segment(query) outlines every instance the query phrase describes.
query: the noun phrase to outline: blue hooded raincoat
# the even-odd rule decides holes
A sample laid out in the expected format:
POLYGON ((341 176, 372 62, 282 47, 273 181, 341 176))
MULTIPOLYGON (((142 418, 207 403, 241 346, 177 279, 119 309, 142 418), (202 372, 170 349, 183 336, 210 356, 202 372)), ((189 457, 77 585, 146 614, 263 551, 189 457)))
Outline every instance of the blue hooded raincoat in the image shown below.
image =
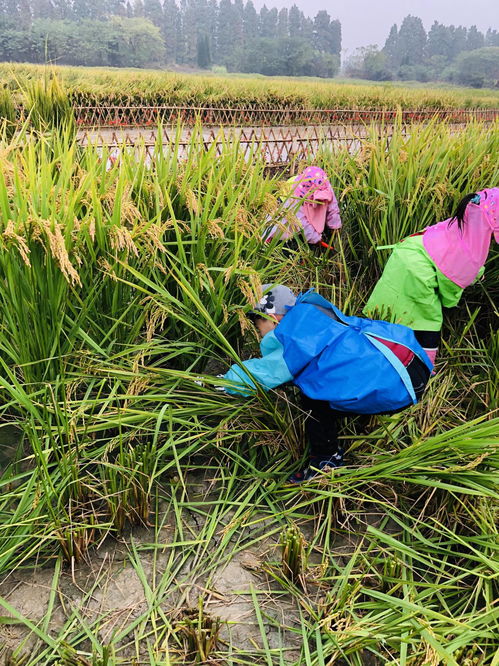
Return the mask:
POLYGON ((246 360, 241 366, 233 365, 224 377, 234 383, 225 391, 235 394, 249 395, 256 385, 269 389, 291 381, 301 389, 309 398, 327 401, 334 410, 359 414, 373 414, 401 409, 417 402, 411 380, 405 367, 397 357, 379 338, 408 347, 431 371, 432 364, 411 329, 397 324, 345 315, 332 304, 318 294, 310 291, 298 297, 295 306, 290 309, 275 330, 265 335, 261 343, 262 358, 246 360))

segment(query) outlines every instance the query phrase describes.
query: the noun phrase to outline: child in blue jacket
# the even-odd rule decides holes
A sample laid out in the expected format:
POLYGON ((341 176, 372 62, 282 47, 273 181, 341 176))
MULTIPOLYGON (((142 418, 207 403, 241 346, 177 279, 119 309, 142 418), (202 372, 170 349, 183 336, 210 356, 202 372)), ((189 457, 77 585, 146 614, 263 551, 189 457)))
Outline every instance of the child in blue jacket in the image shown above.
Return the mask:
POLYGON ((433 366, 411 329, 397 324, 345 315, 332 304, 312 290, 296 298, 290 289, 282 285, 264 285, 265 296, 249 315, 262 337, 261 346, 262 358, 251 359, 231 367, 223 378, 232 383, 224 388, 230 394, 248 396, 255 390, 257 384, 267 390, 289 382, 293 383, 301 390, 303 407, 308 416, 305 427, 310 449, 310 461, 306 468, 290 477, 290 482, 297 483, 313 478, 319 471, 342 465, 343 451, 338 441, 338 418, 350 414, 384 414, 397 412, 417 403, 423 394, 433 366))

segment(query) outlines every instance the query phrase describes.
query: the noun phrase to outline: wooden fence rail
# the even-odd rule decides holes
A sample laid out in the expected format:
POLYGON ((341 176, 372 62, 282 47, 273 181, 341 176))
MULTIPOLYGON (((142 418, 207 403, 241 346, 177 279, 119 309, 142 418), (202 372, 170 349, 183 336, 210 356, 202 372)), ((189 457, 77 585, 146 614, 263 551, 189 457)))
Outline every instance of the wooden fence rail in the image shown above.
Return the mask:
MULTIPOLYGON (((214 149, 214 155, 221 155, 229 145, 237 144, 245 159, 249 160, 257 156, 261 157, 269 168, 287 165, 291 162, 315 157, 321 149, 334 150, 346 147, 351 153, 356 152, 361 148, 363 140, 371 136, 371 127, 364 124, 344 125, 257 128, 205 128, 201 129, 185 127, 180 130, 163 128, 159 137, 157 131, 150 128, 120 129, 109 129, 103 128, 93 131, 79 131, 78 138, 82 146, 92 144, 102 148, 107 147, 111 162, 118 158, 122 151, 136 151, 145 150, 149 159, 153 160, 159 151, 167 152, 172 150, 181 159, 186 159, 190 151, 214 149)), ((376 127, 378 136, 389 141, 394 129, 394 124, 376 127)), ((452 124, 457 133, 465 128, 466 124, 452 124)), ((406 133, 410 131, 410 125, 405 125, 401 130, 406 133)))
POLYGON ((460 109, 456 108, 411 110, 404 111, 376 109, 287 109, 199 107, 191 106, 76 106, 74 110, 77 125, 82 128, 112 127, 155 127, 161 121, 166 127, 180 123, 192 126, 198 119, 203 125, 240 127, 247 126, 338 125, 378 123, 393 123, 399 114, 403 123, 426 122, 435 117, 454 123, 467 123, 471 121, 494 122, 499 116, 499 109, 460 109))

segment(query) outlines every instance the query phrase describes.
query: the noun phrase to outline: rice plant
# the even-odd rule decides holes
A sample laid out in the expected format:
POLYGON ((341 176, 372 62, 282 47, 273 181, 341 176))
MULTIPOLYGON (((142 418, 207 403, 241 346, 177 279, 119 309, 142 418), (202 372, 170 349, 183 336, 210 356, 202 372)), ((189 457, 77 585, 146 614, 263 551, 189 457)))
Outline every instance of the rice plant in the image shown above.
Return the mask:
POLYGON ((271 216, 280 216, 279 176, 268 177, 257 151, 247 163, 233 144, 205 149, 200 133, 194 135, 187 160, 179 159, 178 142, 172 142, 150 165, 144 151, 125 151, 109 171, 98 149, 78 147, 70 133, 23 134, 10 144, 6 135, 0 147, 0 397, 0 656, 30 664, 181 663, 187 650, 193 659, 226 663, 303 664, 427 664, 494 663, 497 646, 496 579, 498 435, 497 402, 497 271, 491 259, 484 282, 467 290, 462 305, 446 317, 442 355, 423 402, 404 413, 347 423, 343 432, 347 464, 331 478, 299 490, 285 484, 290 470, 303 452, 302 418, 293 388, 240 400, 212 390, 227 365, 257 352, 257 340, 245 316, 264 282, 278 280, 298 290, 313 286, 349 313, 358 313, 387 255, 375 249, 442 217, 464 192, 497 183, 497 131, 477 125, 462 133, 437 122, 429 128, 414 127, 408 136, 397 126, 389 145, 373 131, 357 155, 323 150, 320 159, 340 196, 344 225, 334 257, 317 256, 301 246, 293 259, 283 254, 277 241, 262 246, 261 233, 271 216), (15 578, 27 572, 49 572, 43 614, 35 619, 19 608, 15 578), (268 577, 259 563, 277 550, 283 533, 285 573, 268 577), (121 573, 125 600, 117 610, 106 606, 104 593, 121 573), (108 564, 101 552, 123 546, 119 560, 108 564), (297 585, 305 568, 304 539, 307 543, 307 586, 297 585), (7 633, 19 630, 19 645, 6 644, 7 633), (248 623, 251 639, 230 631, 248 623), (216 622, 231 606, 241 613, 216 622), (179 617, 179 609, 197 607, 193 615, 179 617), (83 581, 83 573, 97 557, 99 563, 83 581), (283 532, 292 524, 299 525, 302 534, 283 532))
MULTIPOLYGON (((305 79, 228 76, 221 77, 212 74, 196 75, 140 70, 57 67, 51 67, 68 92, 71 104, 75 106, 158 106, 219 107, 265 109, 305 109, 309 108, 360 109, 386 109, 391 111, 398 106, 404 109, 437 109, 457 107, 466 108, 480 107, 497 108, 499 96, 497 90, 482 90, 453 87, 430 87, 427 83, 418 87, 386 82, 363 84, 337 80, 331 81, 305 79)), ((46 76, 46 67, 40 65, 4 64, 0 66, 0 79, 19 97, 19 91, 26 88, 30 83, 46 76)), ((238 121, 245 125, 245 116, 241 114, 238 121)))
POLYGON ((291 525, 281 534, 282 566, 282 572, 285 578, 291 582, 303 586, 306 567, 305 541, 303 535, 296 525, 291 525))

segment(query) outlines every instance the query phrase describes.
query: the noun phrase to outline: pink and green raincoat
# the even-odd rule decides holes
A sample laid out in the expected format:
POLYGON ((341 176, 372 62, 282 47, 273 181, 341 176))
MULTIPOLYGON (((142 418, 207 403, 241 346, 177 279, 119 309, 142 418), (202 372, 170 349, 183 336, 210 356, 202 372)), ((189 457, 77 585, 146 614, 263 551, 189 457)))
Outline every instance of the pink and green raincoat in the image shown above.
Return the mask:
POLYGON ((396 245, 364 309, 364 314, 372 315, 376 312, 386 317, 388 313, 392 320, 419 331, 440 331, 443 322, 442 307, 453 307, 457 305, 465 288, 473 283, 481 274, 488 255, 492 239, 499 243, 499 187, 479 191, 475 203, 471 202, 466 206, 461 230, 456 220, 451 218, 428 227, 421 233, 404 239, 396 245))

